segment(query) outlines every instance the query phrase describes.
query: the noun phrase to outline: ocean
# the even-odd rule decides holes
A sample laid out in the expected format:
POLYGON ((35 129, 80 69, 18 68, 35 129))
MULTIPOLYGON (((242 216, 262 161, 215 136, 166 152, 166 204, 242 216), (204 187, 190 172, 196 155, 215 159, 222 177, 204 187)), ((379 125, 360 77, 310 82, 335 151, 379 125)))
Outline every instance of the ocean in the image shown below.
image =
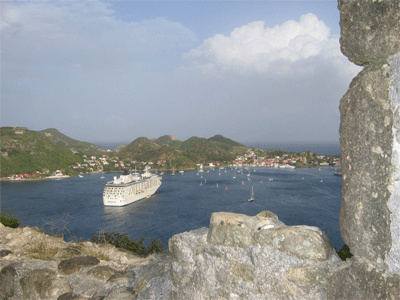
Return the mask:
POLYGON ((64 233, 66 240, 83 238, 87 240, 93 235, 98 235, 100 231, 126 233, 132 239, 138 240, 142 237, 146 237, 148 242, 154 239, 160 239, 166 246, 169 238, 178 233, 208 226, 212 212, 223 211, 255 215, 264 210, 271 210, 287 225, 302 225, 317 226, 326 232, 334 247, 341 249, 343 243, 339 228, 339 216, 341 201, 342 178, 334 175, 334 168, 309 168, 290 170, 259 167, 250 169, 251 181, 247 180, 248 171, 244 170, 243 175, 230 168, 223 169, 220 176, 218 170, 203 173, 204 178, 200 178, 196 171, 190 171, 172 176, 167 171, 163 176, 162 185, 151 198, 141 200, 124 207, 103 207, 102 194, 106 183, 119 173, 105 173, 105 178, 101 179, 102 174, 94 174, 58 180, 1 182, 1 208, 3 212, 9 209, 22 221, 22 225, 37 226, 49 233, 64 233), (255 200, 248 203, 252 187, 254 188, 255 200))

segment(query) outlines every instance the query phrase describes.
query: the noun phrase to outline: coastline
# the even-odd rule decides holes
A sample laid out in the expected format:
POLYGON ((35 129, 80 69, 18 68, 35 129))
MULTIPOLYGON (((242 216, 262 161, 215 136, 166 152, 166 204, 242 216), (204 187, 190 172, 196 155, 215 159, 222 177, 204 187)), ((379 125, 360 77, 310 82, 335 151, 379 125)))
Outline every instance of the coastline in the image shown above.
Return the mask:
MULTIPOLYGON (((2 177, 0 178, 0 182, 24 182, 50 180, 59 180, 64 179, 73 178, 78 176, 78 174, 76 175, 70 175, 69 177, 53 178, 46 177, 44 178, 33 178, 15 179, 11 179, 7 177, 2 177)), ((101 171, 97 171, 81 174, 83 175, 100 174, 105 173, 103 174, 110 173, 119 173, 124 171, 122 170, 115 170, 111 171, 107 171, 105 172, 101 171)), ((297 167, 294 169, 315 168, 336 168, 333 166, 299 166, 301 167, 297 167)), ((172 169, 163 168, 159 168, 153 171, 162 172, 172 172, 172 169)), ((196 168, 179 168, 181 169, 176 169, 175 172, 178 172, 182 170, 185 171, 193 171, 198 169, 196 168)), ((257 166, 257 168, 272 168, 274 167, 266 166, 257 166)), ((225 168, 230 167, 232 166, 223 166, 225 168)), ((218 169, 220 167, 214 167, 214 169, 218 169)), ((210 167, 205 167, 208 168, 210 167)))

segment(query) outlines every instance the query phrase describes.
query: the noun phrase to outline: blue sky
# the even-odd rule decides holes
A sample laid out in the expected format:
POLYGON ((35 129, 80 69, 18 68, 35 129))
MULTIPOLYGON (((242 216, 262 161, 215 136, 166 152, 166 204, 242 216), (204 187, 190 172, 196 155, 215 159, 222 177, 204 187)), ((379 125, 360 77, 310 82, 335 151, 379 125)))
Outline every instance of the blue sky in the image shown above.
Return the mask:
POLYGON ((339 12, 335 1, 27 1, 1 2, 1 126, 23 126, 33 130, 55 128, 75 139, 93 142, 129 142, 140 136, 155 138, 168 133, 183 141, 191 136, 210 137, 218 133, 240 142, 297 141, 338 141, 340 117, 338 106, 352 79, 361 70, 340 53, 339 38, 339 12))

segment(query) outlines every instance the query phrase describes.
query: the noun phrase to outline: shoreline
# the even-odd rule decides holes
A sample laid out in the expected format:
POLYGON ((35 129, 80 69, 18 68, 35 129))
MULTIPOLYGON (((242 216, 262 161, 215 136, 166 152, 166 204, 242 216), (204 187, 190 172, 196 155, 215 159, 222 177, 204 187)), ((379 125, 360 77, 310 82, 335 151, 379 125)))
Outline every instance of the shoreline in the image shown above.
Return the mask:
MULTIPOLYGON (((36 181, 53 180, 59 180, 77 177, 79 174, 75 175, 70 175, 69 177, 59 178, 47 178, 49 177, 41 178, 37 178, 15 179, 11 179, 7 177, 2 177, 0 178, 0 182, 27 182, 32 181, 32 182, 36 181)), ((82 175, 86 175, 108 173, 119 173, 124 171, 122 170, 115 170, 111 171, 105 171, 107 172, 100 171, 96 171, 82 174, 82 175)), ((293 170, 297 169, 310 168, 336 168, 338 167, 330 166, 304 166, 300 167, 297 167, 293 170)), ((196 168, 184 168, 182 169, 176 169, 175 172, 178 172, 182 170, 185 171, 193 171, 198 169, 196 168)), ((172 172, 172 169, 168 169, 162 168, 160 169, 156 169, 153 171, 162 172, 172 172)), ((257 168, 272 168, 274 167, 266 166, 257 166, 257 168)), ((224 166, 224 168, 233 168, 228 166, 224 166)), ((214 169, 218 169, 220 167, 214 167, 214 169)), ((208 168, 210 167, 205 167, 208 168)))

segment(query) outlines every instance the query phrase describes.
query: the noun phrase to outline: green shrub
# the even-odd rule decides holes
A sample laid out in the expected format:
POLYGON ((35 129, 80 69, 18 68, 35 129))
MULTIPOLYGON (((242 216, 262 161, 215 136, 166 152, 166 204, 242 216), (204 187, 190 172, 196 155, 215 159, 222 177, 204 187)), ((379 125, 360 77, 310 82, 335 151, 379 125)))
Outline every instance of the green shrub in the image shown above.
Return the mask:
POLYGON ((350 248, 345 244, 342 248, 341 250, 336 250, 337 253, 340 258, 344 261, 348 258, 352 257, 354 255, 350 252, 350 248))
POLYGON ((106 233, 101 233, 99 237, 93 235, 90 239, 90 241, 98 244, 107 243, 111 244, 118 248, 122 248, 133 252, 142 255, 146 256, 154 252, 158 253, 162 251, 165 246, 160 240, 154 240, 149 243, 148 248, 143 245, 146 239, 142 237, 140 241, 130 240, 126 234, 115 233, 115 232, 110 233, 104 232, 106 233))
POLYGON ((0 221, 4 226, 13 228, 17 228, 22 223, 11 213, 11 209, 10 209, 6 211, 8 212, 2 213, 0 213, 0 221))

